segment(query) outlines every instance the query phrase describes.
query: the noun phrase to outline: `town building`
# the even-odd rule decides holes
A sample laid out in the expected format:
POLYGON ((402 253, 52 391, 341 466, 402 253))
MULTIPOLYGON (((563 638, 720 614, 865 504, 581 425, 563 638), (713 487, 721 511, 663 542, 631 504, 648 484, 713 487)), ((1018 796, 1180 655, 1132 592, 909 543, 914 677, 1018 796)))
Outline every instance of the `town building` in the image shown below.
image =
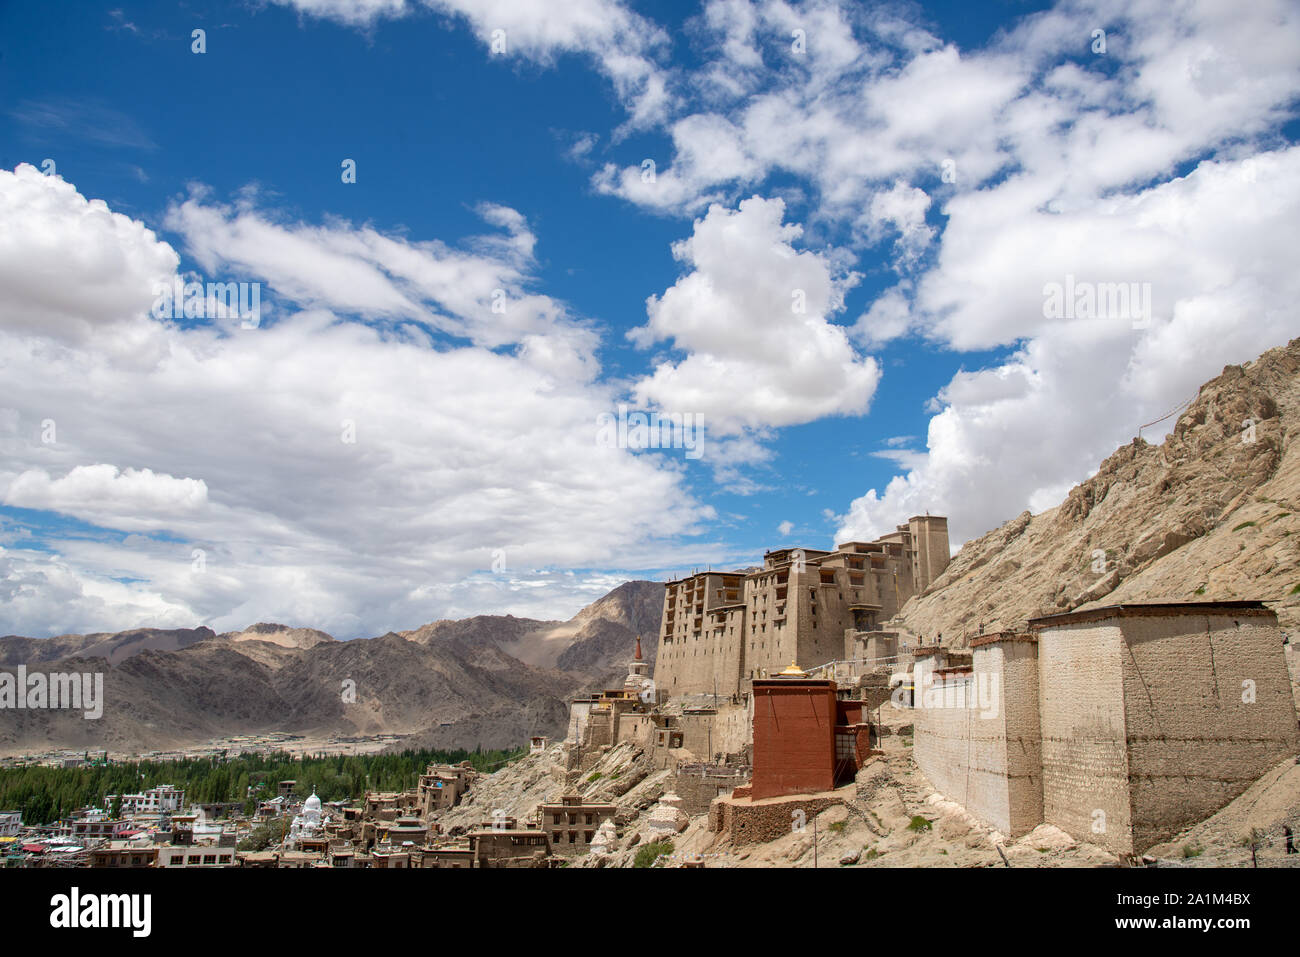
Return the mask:
POLYGON ((845 802, 855 794, 852 785, 859 769, 871 754, 872 729, 862 701, 839 698, 839 689, 832 679, 811 677, 793 662, 777 676, 755 680, 752 685, 753 763, 751 782, 713 799, 709 806, 709 829, 726 833, 735 845, 770 841, 811 820, 822 810, 845 802))
POLYGON ((870 724, 864 719, 862 702, 838 699, 835 681, 808 677, 794 662, 777 677, 753 681, 753 769, 749 789, 753 799, 828 791, 852 779, 870 750, 870 724))
POLYGON ((160 785, 135 794, 108 795, 105 800, 109 807, 120 798, 121 802, 121 813, 126 816, 157 816, 181 810, 184 805, 185 791, 170 785, 160 785))
POLYGON ((444 764, 431 764, 420 778, 418 786, 420 815, 427 821, 436 813, 449 810, 458 804, 461 798, 469 789, 477 773, 473 769, 469 762, 466 761, 456 765, 444 764))
POLYGON ((613 821, 617 812, 617 806, 609 803, 587 802, 577 793, 564 794, 558 803, 539 804, 536 810, 539 827, 549 840, 552 851, 557 855, 568 856, 585 854, 593 842, 601 825, 608 821, 613 821))
POLYGON ((643 657, 639 636, 636 641, 635 651, 622 687, 604 690, 597 695, 578 698, 571 703, 570 722, 568 740, 578 745, 581 752, 594 756, 599 748, 627 742, 637 743, 644 747, 652 747, 657 729, 653 713, 656 696, 654 683, 649 674, 649 666, 643 657))
POLYGON ((109 841, 102 846, 90 849, 88 856, 89 866, 96 868, 147 868, 155 866, 158 850, 156 845, 124 841, 109 841))
POLYGON ((209 844, 185 846, 162 845, 157 848, 157 868, 198 868, 231 867, 237 866, 236 851, 233 846, 220 846, 209 844))
POLYGON ((305 843, 316 839, 325 840, 321 837, 324 824, 329 822, 327 818, 323 819, 321 799, 313 792, 304 803, 300 813, 294 817, 284 840, 285 850, 306 850, 305 843))
POLYGON ((473 866, 478 868, 533 867, 543 866, 552 853, 552 845, 548 835, 543 829, 513 826, 508 828, 488 827, 469 832, 468 838, 473 851, 473 866))
POLYGON ((22 828, 21 811, 0 811, 0 837, 15 837, 21 832, 22 828))

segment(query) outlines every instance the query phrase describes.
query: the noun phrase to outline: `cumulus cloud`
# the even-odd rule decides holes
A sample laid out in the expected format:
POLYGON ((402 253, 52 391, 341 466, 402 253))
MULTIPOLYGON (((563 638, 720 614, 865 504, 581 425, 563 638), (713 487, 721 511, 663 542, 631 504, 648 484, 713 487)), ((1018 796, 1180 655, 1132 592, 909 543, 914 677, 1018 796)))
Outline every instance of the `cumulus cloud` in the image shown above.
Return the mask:
POLYGON ((960 371, 935 398, 925 451, 885 450, 904 474, 856 499, 838 522, 837 539, 875 535, 917 511, 948 511, 958 542, 1029 508, 1047 508, 1144 422, 1166 412, 1229 361, 1246 361, 1294 333, 1287 316, 1297 290, 1285 255, 1296 243, 1294 156, 1279 132, 1300 95, 1300 10, 1282 0, 1237 7, 1201 0, 1171 5, 1150 0, 1069 0, 1021 18, 980 48, 964 49, 940 39, 900 8, 864 8, 827 0, 712 0, 699 19, 708 61, 697 77, 694 101, 668 124, 674 150, 648 184, 627 164, 596 172, 593 187, 658 212, 686 213, 791 180, 808 191, 808 225, 858 250, 888 244, 901 280, 871 300, 853 328, 853 341, 868 349, 914 335, 947 352, 1011 350, 989 367, 960 371), (1149 316, 1074 321, 1043 314, 1046 287, 1064 283, 1125 284, 1150 295, 1149 316), (791 46, 795 29, 807 39, 802 53, 791 46), (1105 29, 1105 46, 1094 48, 1094 29, 1105 29))
POLYGON ((803 230, 797 225, 784 223, 783 201, 756 197, 741 202, 735 211, 716 205, 696 223, 691 237, 674 245, 674 256, 691 269, 660 297, 651 297, 647 304, 648 322, 628 335, 643 348, 667 339, 687 357, 658 361, 652 374, 634 383, 637 399, 669 411, 704 413, 710 432, 727 435, 806 422, 828 415, 865 413, 881 375, 874 360, 856 353, 845 330, 828 319, 843 308, 843 295, 857 277, 837 271, 827 256, 793 247, 803 230))
POLYGON ((724 200, 774 174, 795 175, 813 188, 818 220, 856 226, 863 241, 880 240, 868 214, 875 195, 899 181, 898 189, 918 188, 913 180, 939 180, 945 162, 953 164, 967 177, 986 178, 1005 166, 1008 159, 999 145, 998 115, 1028 81, 1028 68, 994 51, 969 56, 886 10, 818 0, 797 4, 774 0, 752 3, 711 0, 699 21, 714 54, 697 79, 697 108, 670 121, 674 155, 661 163, 656 183, 644 183, 638 165, 605 167, 594 175, 594 188, 658 210, 695 211, 703 197, 724 200))
POLYGON ((180 518, 202 511, 207 502, 207 486, 200 480, 156 474, 150 469, 118 468, 109 464, 78 465, 61 477, 53 478, 43 468, 24 471, 12 480, 4 494, 4 504, 24 508, 57 511, 97 524, 132 530, 161 529, 180 518))
POLYGON ((151 306, 156 282, 170 281, 179 263, 178 255, 142 224, 109 209, 103 201, 86 199, 58 176, 45 176, 30 165, 21 165, 13 172, 0 170, 0 229, 0 311, 8 328, 25 330, 65 342, 84 342, 95 327, 129 322, 151 306))
POLYGON ((78 632, 115 631, 139 627, 177 628, 194 626, 195 618, 193 610, 180 603, 168 601, 157 590, 136 582, 121 582, 109 577, 90 575, 72 565, 61 556, 44 551, 0 546, 0 602, 5 608, 3 627, 6 633, 37 635, 78 632))
POLYGON ((926 215, 932 201, 924 190, 900 182, 894 183, 890 189, 877 192, 864 216, 859 219, 859 225, 872 239, 873 244, 890 234, 895 234, 895 267, 901 271, 913 267, 930 244, 937 230, 926 223, 926 215))
MULTIPOLYGON (((511 353, 467 343, 438 346, 404 326, 351 321, 320 306, 285 312, 273 323, 249 330, 219 322, 173 323, 152 319, 136 293, 140 271, 102 279, 104 299, 134 304, 137 314, 110 325, 89 325, 79 346, 51 348, 51 333, 27 323, 7 303, 0 316, 0 501, 81 519, 99 529, 93 536, 68 537, 58 526, 41 531, 48 551, 9 549, 6 586, 21 598, 29 622, 44 615, 43 632, 102 626, 140 614, 142 620, 233 628, 261 619, 309 623, 348 638, 485 608, 569 614, 593 588, 581 569, 659 568, 688 561, 677 537, 699 531, 712 512, 686 492, 681 461, 600 445, 596 416, 614 406, 614 393, 581 377, 555 375, 534 353, 553 343, 545 327, 511 353)), ((66 285, 80 282, 61 250, 67 245, 136 243, 142 262, 175 262, 171 248, 155 239, 153 249, 113 216, 82 217, 87 202, 64 183, 22 169, 0 176, 0 244, 17 235, 44 234, 30 262, 34 272, 62 270, 66 285)), ((384 249, 410 277, 435 268, 437 255, 364 229, 277 227, 271 218, 194 204, 177 214, 182 227, 204 226, 211 265, 244 260, 278 283, 275 244, 293 242, 301 259, 347 249, 369 267, 384 249)), ((456 261, 453 274, 500 269, 497 250, 482 262, 456 261)), ((285 283, 309 300, 314 276, 285 269, 285 283)), ((372 294, 381 303, 387 287, 377 279, 372 294)), ((25 302, 41 307, 41 286, 25 302)))
MULTIPOLYGON (((957 286, 952 276, 961 275, 960 318, 938 326, 954 339, 975 343, 1023 333, 1025 343, 999 366, 957 374, 938 395, 939 412, 930 420, 925 458, 901 462, 909 471, 853 501, 836 534, 843 539, 885 530, 903 512, 947 512, 957 542, 981 533, 1027 508, 1037 511, 1056 505, 1071 485, 1089 476, 1102 458, 1137 434, 1139 426, 1169 411, 1230 362, 1244 362, 1295 334, 1294 308, 1300 281, 1285 252, 1300 243, 1300 147, 1231 162, 1204 162, 1186 176, 1143 191, 1101 213, 1093 209, 1059 217, 1057 230, 1034 229, 1028 213, 1014 266, 980 242, 1000 246, 991 226, 958 247, 966 254, 926 278, 933 288, 957 286), (1078 283, 1125 279, 1150 285, 1152 306, 1149 324, 1135 317, 1055 319, 1043 317, 1043 281, 1066 269, 1074 271, 1078 283), (1051 238, 1055 232, 1074 241, 1068 256, 1051 238)), ((1143 436, 1154 440, 1174 425, 1172 418, 1143 436)))

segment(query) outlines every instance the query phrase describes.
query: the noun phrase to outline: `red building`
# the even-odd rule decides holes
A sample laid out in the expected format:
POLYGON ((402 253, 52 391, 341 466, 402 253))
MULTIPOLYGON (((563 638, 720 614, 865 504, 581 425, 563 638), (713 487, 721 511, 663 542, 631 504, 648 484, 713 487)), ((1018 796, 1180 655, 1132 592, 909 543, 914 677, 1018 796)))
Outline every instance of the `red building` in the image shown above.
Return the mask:
POLYGON ((754 707, 753 730, 753 770, 750 794, 753 799, 826 791, 854 777, 869 751, 869 725, 865 720, 862 702, 837 700, 835 682, 828 679, 809 679, 794 664, 779 677, 752 681, 754 707))

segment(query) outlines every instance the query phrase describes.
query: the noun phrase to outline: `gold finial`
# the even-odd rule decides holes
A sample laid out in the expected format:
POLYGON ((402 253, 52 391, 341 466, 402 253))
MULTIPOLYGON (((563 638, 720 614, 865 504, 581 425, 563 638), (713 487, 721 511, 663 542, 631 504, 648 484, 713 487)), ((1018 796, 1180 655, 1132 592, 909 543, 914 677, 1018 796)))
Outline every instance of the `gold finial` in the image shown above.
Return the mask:
POLYGON ((799 668, 795 660, 792 659, 791 664, 785 669, 778 674, 784 677, 807 677, 806 672, 799 668))

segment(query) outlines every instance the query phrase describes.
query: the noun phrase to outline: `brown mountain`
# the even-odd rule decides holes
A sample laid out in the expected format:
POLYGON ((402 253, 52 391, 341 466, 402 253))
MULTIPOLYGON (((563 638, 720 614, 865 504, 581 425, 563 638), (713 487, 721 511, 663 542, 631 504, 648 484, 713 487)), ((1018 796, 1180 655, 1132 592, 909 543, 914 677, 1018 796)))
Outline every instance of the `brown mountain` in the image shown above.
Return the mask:
POLYGON ((412 745, 506 747, 522 743, 530 733, 563 734, 571 695, 602 683, 611 669, 624 673, 635 643, 634 627, 650 626, 642 641, 654 637, 662 603, 662 584, 632 581, 584 609, 568 623, 497 616, 435 622, 409 632, 340 642, 321 631, 264 623, 218 636, 209 629, 149 630, 40 639, 11 636, 0 638, 0 669, 13 670, 19 663, 46 671, 103 672, 105 709, 99 720, 85 720, 78 711, 7 710, 0 721, 0 753, 99 746, 127 752, 182 747, 237 734, 279 731, 311 736, 405 734, 412 745), (572 661, 560 668, 555 663, 572 646, 582 646, 572 661))
POLYGON ((661 582, 629 581, 582 609, 570 621, 539 621, 508 616, 480 616, 459 620, 442 620, 400 634, 405 638, 428 646, 454 640, 471 646, 490 645, 528 664, 587 677, 592 684, 603 684, 627 674, 627 662, 632 656, 637 638, 641 637, 643 658, 653 664, 657 649, 657 634, 662 615, 664 587, 661 582))
POLYGON ((1093 476, 1073 489, 1061 505, 1034 516, 1027 512, 965 545, 936 583, 901 609, 900 626, 931 641, 941 633, 946 644, 962 644, 983 625, 987 631, 1021 627, 1028 617, 1123 601, 1262 599, 1278 613, 1282 629, 1295 635, 1300 624, 1300 382, 1300 338, 1245 365, 1226 367, 1221 375, 1203 385, 1162 445, 1136 439, 1107 458, 1093 476))
POLYGON ((0 637, 0 667, 13 667, 19 664, 33 665, 68 658, 102 658, 114 664, 144 650, 177 650, 214 636, 214 631, 205 627, 193 629, 134 629, 117 633, 72 634, 40 639, 11 635, 0 637))

